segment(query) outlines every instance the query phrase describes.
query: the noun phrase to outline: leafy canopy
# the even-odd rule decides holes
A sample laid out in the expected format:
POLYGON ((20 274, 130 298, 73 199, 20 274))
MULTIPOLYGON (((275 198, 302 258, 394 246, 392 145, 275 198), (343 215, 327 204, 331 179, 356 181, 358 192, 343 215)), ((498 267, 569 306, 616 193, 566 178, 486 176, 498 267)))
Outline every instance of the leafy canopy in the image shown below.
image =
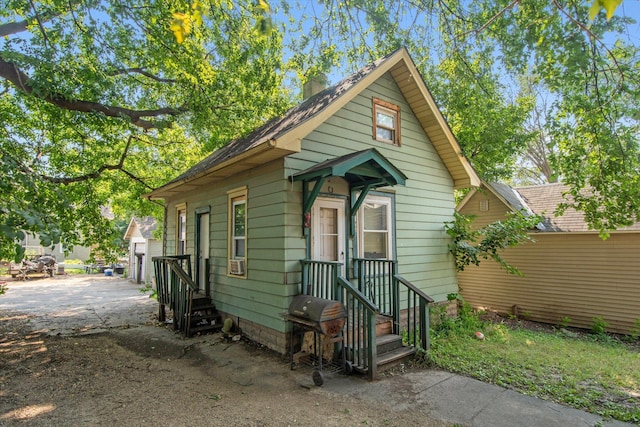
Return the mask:
MULTIPOLYGON (((583 212, 590 227, 605 235, 608 231, 640 220, 640 147, 640 112, 637 100, 640 94, 640 52, 637 39, 630 36, 634 19, 625 16, 623 3, 618 0, 562 0, 546 1, 481 0, 477 1, 441 0, 418 2, 403 0, 352 0, 343 2, 325 1, 312 5, 298 4, 303 11, 295 37, 291 36, 292 66, 304 70, 313 66, 325 72, 346 63, 355 68, 402 46, 407 46, 464 151, 482 178, 510 182, 522 167, 520 160, 530 152, 540 161, 539 177, 562 181, 570 188, 566 203, 559 211, 571 206, 583 212), (536 86, 536 93, 526 89, 525 80, 536 86), (535 117, 544 119, 531 127, 535 117)), ((294 9, 293 5, 283 1, 283 11, 294 9)))
POLYGON ((11 0, 0 11, 0 157, 0 194, 0 259, 22 257, 20 242, 25 233, 38 234, 44 247, 60 242, 65 246, 100 244, 107 255, 119 237, 104 213, 109 211, 125 220, 132 214, 162 216, 162 207, 140 198, 227 141, 239 136, 287 108, 288 102, 282 91, 282 39, 276 30, 268 34, 255 29, 264 19, 264 10, 256 9, 252 1, 203 1, 193 4, 180 0, 45 0, 28 2, 11 0), (176 42, 176 16, 187 11, 194 24, 176 42))

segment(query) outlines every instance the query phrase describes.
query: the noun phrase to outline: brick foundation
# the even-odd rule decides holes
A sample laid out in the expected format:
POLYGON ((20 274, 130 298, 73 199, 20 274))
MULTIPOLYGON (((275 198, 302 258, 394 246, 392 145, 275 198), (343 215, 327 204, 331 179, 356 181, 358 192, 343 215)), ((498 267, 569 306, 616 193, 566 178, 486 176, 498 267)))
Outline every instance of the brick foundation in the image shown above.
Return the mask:
POLYGON ((221 312, 223 319, 230 318, 233 320, 234 326, 234 332, 240 330, 243 336, 283 355, 288 353, 289 340, 288 334, 281 332, 275 330, 245 319, 230 315, 221 312))

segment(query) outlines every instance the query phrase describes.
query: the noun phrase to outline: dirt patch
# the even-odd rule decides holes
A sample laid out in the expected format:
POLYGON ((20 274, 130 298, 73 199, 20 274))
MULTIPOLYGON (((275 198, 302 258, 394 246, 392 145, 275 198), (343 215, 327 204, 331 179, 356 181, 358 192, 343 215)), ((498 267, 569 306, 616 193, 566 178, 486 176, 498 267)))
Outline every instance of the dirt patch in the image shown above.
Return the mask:
POLYGON ((29 315, 1 312, 0 319, 0 425, 65 426, 87 425, 98 426, 126 425, 131 426, 319 426, 371 425, 375 426, 446 425, 427 419, 423 411, 401 411, 376 401, 334 393, 312 385, 311 372, 307 367, 292 371, 286 359, 254 344, 244 341, 225 343, 219 335, 207 335, 186 340, 161 325, 130 328, 115 328, 103 333, 73 336, 51 336, 32 332, 29 315))

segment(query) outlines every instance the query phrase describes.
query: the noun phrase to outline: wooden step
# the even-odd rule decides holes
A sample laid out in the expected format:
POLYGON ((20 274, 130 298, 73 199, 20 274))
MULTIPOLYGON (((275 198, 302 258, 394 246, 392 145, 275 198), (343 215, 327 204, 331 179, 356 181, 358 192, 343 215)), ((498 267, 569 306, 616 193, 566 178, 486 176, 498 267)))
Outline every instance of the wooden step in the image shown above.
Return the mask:
POLYGON ((376 339, 376 346, 378 355, 386 353, 394 350, 398 348, 402 347, 402 338, 400 335, 390 334, 379 336, 376 339))
POLYGON ((380 337, 392 333, 392 327, 393 325, 391 317, 383 315, 376 315, 376 336, 380 337))
POLYGON ((412 347, 401 347, 394 350, 387 352, 383 354, 378 354, 377 360, 377 364, 379 368, 384 367, 384 369, 387 369, 402 361, 411 357, 416 353, 416 349, 412 347))

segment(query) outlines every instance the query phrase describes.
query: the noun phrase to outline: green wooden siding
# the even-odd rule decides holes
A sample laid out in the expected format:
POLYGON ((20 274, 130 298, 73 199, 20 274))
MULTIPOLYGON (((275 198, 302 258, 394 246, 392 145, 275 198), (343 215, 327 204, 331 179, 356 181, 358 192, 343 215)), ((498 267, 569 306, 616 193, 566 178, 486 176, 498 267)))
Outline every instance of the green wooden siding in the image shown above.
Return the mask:
POLYGON ((279 314, 288 308, 288 296, 297 293, 297 286, 285 284, 285 233, 290 231, 292 227, 284 226, 289 217, 285 214, 287 182, 283 177, 283 161, 279 160, 226 180, 223 184, 211 185, 199 190, 190 192, 169 201, 167 224, 168 228, 167 253, 175 253, 175 242, 176 204, 187 203, 187 253, 194 255, 194 210, 202 206, 211 206, 211 237, 210 252, 212 297, 218 309, 231 315, 247 319, 284 333, 285 326, 279 314), (247 185, 248 196, 247 207, 247 279, 227 276, 228 238, 227 234, 228 214, 227 191, 247 185))
MULTIPOLYGON (((285 172, 286 176, 312 166, 321 161, 371 147, 375 147, 408 177, 406 186, 397 186, 390 189, 396 193, 395 218, 397 254, 400 273, 438 301, 445 300, 448 293, 458 291, 453 260, 447 249, 448 239, 444 231, 444 222, 452 220, 454 209, 453 180, 390 75, 385 75, 355 98, 305 138, 302 144, 302 152, 287 157, 285 172), (373 96, 400 106, 401 110, 401 147, 373 140, 372 133, 372 100, 373 96)), ((287 241, 293 246, 299 241, 297 235, 289 235, 287 241)), ((291 203, 287 207, 296 207, 295 213, 302 215, 298 205, 291 203)), ((348 248, 353 257, 353 246, 348 248)), ((299 184, 296 188, 299 192, 301 188, 299 184)))
MULTIPOLYGON (((175 254, 176 204, 187 203, 187 253, 194 254, 195 209, 210 205, 211 235, 210 252, 212 297, 219 310, 282 332, 288 327, 279 315, 288 308, 290 296, 297 294, 301 280, 300 261, 306 255, 306 242, 302 232, 302 184, 289 182, 290 175, 327 159, 372 147, 376 148, 408 177, 407 186, 397 186, 391 189, 396 194, 395 217, 396 241, 400 273, 437 300, 445 300, 448 293, 457 291, 453 260, 447 249, 448 239, 444 231, 444 222, 451 220, 454 211, 453 180, 391 77, 386 74, 301 141, 303 151, 225 180, 168 200, 166 254, 175 254), (247 279, 227 276, 227 191, 246 185, 248 190, 247 211, 247 279), (373 96, 400 105, 402 146, 398 147, 372 140, 372 100, 373 96)), ((353 247, 349 241, 349 253, 353 256, 353 247)), ((335 189, 344 188, 336 183, 335 189)))

